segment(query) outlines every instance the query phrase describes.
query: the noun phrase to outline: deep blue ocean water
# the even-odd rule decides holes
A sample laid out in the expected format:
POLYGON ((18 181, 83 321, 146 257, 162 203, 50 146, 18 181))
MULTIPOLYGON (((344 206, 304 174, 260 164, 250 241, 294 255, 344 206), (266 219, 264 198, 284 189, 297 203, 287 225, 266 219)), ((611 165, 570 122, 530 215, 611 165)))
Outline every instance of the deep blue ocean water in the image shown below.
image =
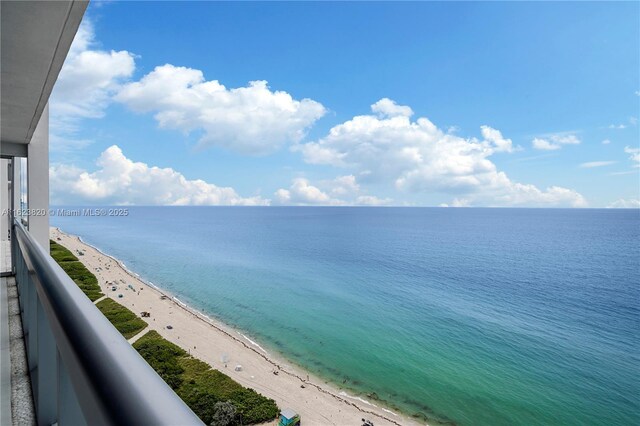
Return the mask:
POLYGON ((465 425, 640 425, 640 210, 486 209, 301 207, 131 207, 129 217, 51 217, 51 223, 118 258, 132 270, 200 310, 242 330, 269 349, 363 397, 371 393, 400 410, 465 425))

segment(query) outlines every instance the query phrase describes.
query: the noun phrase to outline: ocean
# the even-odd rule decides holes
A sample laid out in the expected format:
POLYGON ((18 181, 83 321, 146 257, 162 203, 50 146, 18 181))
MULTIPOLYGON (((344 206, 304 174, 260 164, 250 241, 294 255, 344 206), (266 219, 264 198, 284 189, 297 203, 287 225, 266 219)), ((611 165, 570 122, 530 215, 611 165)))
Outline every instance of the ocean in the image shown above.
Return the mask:
POLYGON ((129 207, 128 217, 51 217, 51 223, 125 262, 127 267, 195 308, 241 330, 257 343, 368 401, 384 400, 394 410, 420 415, 439 422, 466 425, 640 425, 640 210, 291 207, 129 207))

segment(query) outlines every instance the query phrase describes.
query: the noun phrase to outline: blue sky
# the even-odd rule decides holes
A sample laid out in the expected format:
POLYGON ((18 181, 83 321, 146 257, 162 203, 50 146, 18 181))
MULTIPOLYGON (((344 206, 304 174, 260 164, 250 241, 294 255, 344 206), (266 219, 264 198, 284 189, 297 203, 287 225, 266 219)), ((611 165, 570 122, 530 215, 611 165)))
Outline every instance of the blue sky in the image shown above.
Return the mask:
POLYGON ((640 207, 640 162, 638 120, 640 109, 640 5, 636 3, 430 3, 117 2, 91 4, 51 99, 51 203, 122 204, 253 204, 592 207, 640 207))

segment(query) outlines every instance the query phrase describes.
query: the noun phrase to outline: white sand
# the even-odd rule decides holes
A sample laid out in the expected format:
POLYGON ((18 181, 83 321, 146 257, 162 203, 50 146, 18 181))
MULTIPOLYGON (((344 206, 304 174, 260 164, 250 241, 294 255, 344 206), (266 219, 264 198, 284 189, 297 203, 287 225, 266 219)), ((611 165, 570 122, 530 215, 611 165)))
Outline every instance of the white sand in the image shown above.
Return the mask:
POLYGON ((363 418, 372 421, 375 426, 386 425, 411 425, 417 422, 381 406, 378 402, 347 395, 344 391, 269 353, 234 329, 209 318, 185 305, 167 293, 155 288, 125 269, 118 261, 83 242, 77 237, 66 234, 56 228, 51 228, 51 237, 76 254, 81 250, 85 254, 77 257, 87 268, 95 274, 104 293, 139 315, 143 311, 150 312, 151 317, 144 319, 149 323, 149 327, 129 341, 134 341, 150 329, 156 330, 164 337, 215 368, 225 373, 244 386, 252 388, 264 395, 275 400, 280 408, 290 408, 300 413, 303 425, 361 425, 363 418), (228 357, 227 366, 221 361, 224 354, 228 357), (115 281, 118 288, 115 292, 110 289, 115 281), (235 371, 235 365, 242 365, 242 371, 235 371), (168 330, 166 325, 171 325, 174 329, 168 330))

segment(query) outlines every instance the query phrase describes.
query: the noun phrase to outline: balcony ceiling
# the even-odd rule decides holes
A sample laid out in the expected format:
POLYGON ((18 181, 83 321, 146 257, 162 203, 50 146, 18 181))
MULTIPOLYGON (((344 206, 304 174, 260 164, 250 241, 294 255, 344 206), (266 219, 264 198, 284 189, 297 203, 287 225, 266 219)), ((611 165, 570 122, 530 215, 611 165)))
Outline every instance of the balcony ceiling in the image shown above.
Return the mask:
POLYGON ((1 102, 0 119, 0 139, 3 144, 28 144, 45 107, 89 1, 2 1, 0 7, 1 24, 0 29, 1 56, 0 97, 1 102))

